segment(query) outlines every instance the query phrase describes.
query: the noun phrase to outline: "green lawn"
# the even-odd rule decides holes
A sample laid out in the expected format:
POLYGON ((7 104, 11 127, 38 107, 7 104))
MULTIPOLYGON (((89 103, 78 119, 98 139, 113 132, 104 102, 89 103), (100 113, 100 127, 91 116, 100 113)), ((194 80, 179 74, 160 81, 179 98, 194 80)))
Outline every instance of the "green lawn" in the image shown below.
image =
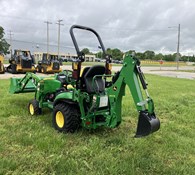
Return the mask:
POLYGON ((186 175, 194 175, 195 171, 195 84, 194 80, 169 78, 151 75, 145 75, 149 84, 149 92, 155 103, 156 113, 161 121, 161 127, 159 131, 147 137, 137 139, 133 138, 136 128, 137 117, 138 115, 128 92, 128 90, 123 102, 123 121, 119 128, 115 129, 108 129, 102 128, 91 132, 83 129, 74 134, 65 134, 56 132, 52 127, 51 116, 51 111, 47 110, 43 110, 44 115, 37 117, 30 117, 27 111, 27 104, 29 100, 33 98, 33 94, 22 94, 12 95, 8 93, 9 80, 0 80, 0 154, 0 174, 13 174, 17 175, 28 174, 54 174, 58 175, 63 174, 78 175, 76 174, 113 175, 144 175, 157 175, 161 174, 186 175))

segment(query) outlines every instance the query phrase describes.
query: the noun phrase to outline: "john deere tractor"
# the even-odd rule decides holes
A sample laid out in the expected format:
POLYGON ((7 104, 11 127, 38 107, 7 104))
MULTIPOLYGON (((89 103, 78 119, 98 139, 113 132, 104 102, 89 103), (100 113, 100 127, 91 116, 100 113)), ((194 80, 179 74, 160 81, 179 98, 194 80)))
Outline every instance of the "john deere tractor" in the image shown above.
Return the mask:
POLYGON ((35 62, 34 58, 31 54, 30 51, 26 50, 14 50, 14 54, 9 61, 10 64, 7 68, 7 72, 9 72, 13 74, 20 73, 30 72, 34 72, 36 71, 35 68, 35 62))
POLYGON ((3 63, 4 61, 4 57, 3 53, 0 52, 0 74, 3 74, 5 72, 5 68, 3 63))
POLYGON ((34 99, 31 100, 28 105, 28 110, 31 115, 40 115, 43 108, 50 108, 53 113, 53 125, 55 129, 61 132, 75 132, 81 126, 88 129, 95 129, 102 126, 110 128, 118 127, 121 123, 122 119, 121 111, 122 107, 122 99, 125 94, 126 87, 129 89, 134 101, 135 106, 138 112, 138 125, 135 137, 140 137, 148 135, 160 129, 160 121, 156 116, 154 110, 154 103, 147 90, 147 85, 140 66, 140 61, 134 56, 127 54, 124 56, 123 65, 120 71, 116 72, 115 74, 111 74, 111 56, 106 54, 104 46, 100 37, 96 31, 88 27, 73 25, 70 29, 70 34, 72 39, 78 56, 76 62, 73 62, 72 71, 64 71, 49 78, 42 78, 32 73, 27 73, 24 78, 11 78, 10 93, 16 93, 35 92, 34 99), (82 64, 85 60, 85 55, 79 49, 73 30, 78 29, 91 32, 95 34, 102 49, 104 57, 106 60, 105 66, 101 65, 95 65, 82 69, 82 64), (145 97, 143 97, 141 87, 142 87, 145 92, 145 97))
POLYGON ((36 68, 37 70, 37 72, 42 73, 60 73, 58 72, 62 71, 60 67, 60 62, 58 58, 58 55, 52 54, 43 53, 42 56, 42 60, 38 61, 38 64, 36 68))

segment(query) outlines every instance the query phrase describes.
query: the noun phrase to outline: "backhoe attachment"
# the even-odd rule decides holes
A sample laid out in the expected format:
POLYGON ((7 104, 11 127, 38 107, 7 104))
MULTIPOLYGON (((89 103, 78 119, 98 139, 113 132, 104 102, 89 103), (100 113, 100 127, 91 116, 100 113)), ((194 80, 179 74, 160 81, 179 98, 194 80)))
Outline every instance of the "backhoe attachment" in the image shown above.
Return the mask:
MULTIPOLYGON (((128 87, 133 98, 133 100, 139 114, 138 119, 137 129, 135 137, 141 137, 146 136, 160 129, 160 122, 158 118, 156 116, 154 110, 154 104, 147 90, 147 83, 145 80, 144 74, 142 72, 140 66, 140 61, 132 55, 126 54, 123 61, 123 66, 119 72, 114 75, 113 80, 113 85, 108 89, 108 93, 110 97, 115 97, 116 101, 116 105, 113 105, 113 109, 116 113, 117 118, 112 120, 113 127, 119 123, 121 122, 121 110, 122 106, 121 104, 122 98, 125 94, 125 89, 126 85, 128 87), (143 96, 142 90, 143 91, 144 90, 146 95, 143 96)), ((113 103, 115 102, 111 102, 111 107, 113 103)))
POLYGON ((140 62, 137 58, 136 61, 136 65, 135 70, 136 70, 141 83, 143 88, 145 91, 147 96, 146 103, 143 105, 148 104, 148 110, 140 111, 139 114, 137 129, 137 131, 135 137, 139 137, 146 136, 158 130, 159 130, 160 126, 160 122, 158 118, 156 116, 154 112, 154 105, 153 101, 149 96, 149 94, 147 90, 147 86, 148 84, 146 83, 144 75, 142 71, 141 72, 140 62))

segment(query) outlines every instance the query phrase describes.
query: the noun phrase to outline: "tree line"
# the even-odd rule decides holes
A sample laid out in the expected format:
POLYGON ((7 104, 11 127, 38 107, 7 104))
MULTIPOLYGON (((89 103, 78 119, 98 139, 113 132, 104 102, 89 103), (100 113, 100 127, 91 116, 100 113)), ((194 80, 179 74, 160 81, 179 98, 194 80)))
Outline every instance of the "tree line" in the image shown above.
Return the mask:
MULTIPOLYGON (((122 60, 123 56, 124 53, 135 54, 135 56, 141 60, 150 60, 157 61, 161 60, 168 61, 175 61, 176 59, 177 53, 169 54, 156 53, 153 51, 148 50, 144 52, 135 52, 134 50, 130 50, 126 52, 124 52, 117 48, 111 49, 112 48, 107 48, 106 51, 107 54, 112 55, 112 59, 115 60, 122 60)), ((180 56, 179 60, 182 61, 187 62, 185 61, 195 62, 195 56, 187 56, 183 55, 183 57, 180 53, 179 58, 180 56)), ((103 53, 100 51, 96 53, 92 53, 88 48, 85 48, 81 51, 84 52, 86 54, 92 54, 96 55, 96 58, 101 58, 103 57, 103 53)))

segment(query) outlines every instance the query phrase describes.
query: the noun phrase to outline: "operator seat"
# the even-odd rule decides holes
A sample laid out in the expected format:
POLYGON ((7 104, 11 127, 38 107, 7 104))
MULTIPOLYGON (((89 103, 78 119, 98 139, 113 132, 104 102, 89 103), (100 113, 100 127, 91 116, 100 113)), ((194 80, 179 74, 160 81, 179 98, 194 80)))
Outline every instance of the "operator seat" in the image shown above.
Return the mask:
POLYGON ((60 81, 62 85, 63 87, 63 85, 67 85, 68 84, 67 79, 67 75, 66 75, 63 73, 59 73, 56 78, 56 80, 60 81))
POLYGON ((80 86, 82 90, 86 90, 86 86, 85 82, 84 78, 85 80, 85 75, 90 68, 91 67, 85 67, 85 69, 84 67, 82 71, 81 69, 81 75, 80 79, 81 81, 81 85, 80 86))
POLYGON ((103 80, 101 74, 102 75, 105 74, 105 67, 101 65, 93 65, 95 66, 90 67, 87 72, 86 72, 84 76, 84 80, 86 87, 86 91, 89 93, 96 93, 96 92, 100 93, 104 91, 105 89, 105 81, 103 80), (93 81, 93 77, 97 75, 99 75, 101 76, 99 76, 94 79, 94 84, 93 81))

